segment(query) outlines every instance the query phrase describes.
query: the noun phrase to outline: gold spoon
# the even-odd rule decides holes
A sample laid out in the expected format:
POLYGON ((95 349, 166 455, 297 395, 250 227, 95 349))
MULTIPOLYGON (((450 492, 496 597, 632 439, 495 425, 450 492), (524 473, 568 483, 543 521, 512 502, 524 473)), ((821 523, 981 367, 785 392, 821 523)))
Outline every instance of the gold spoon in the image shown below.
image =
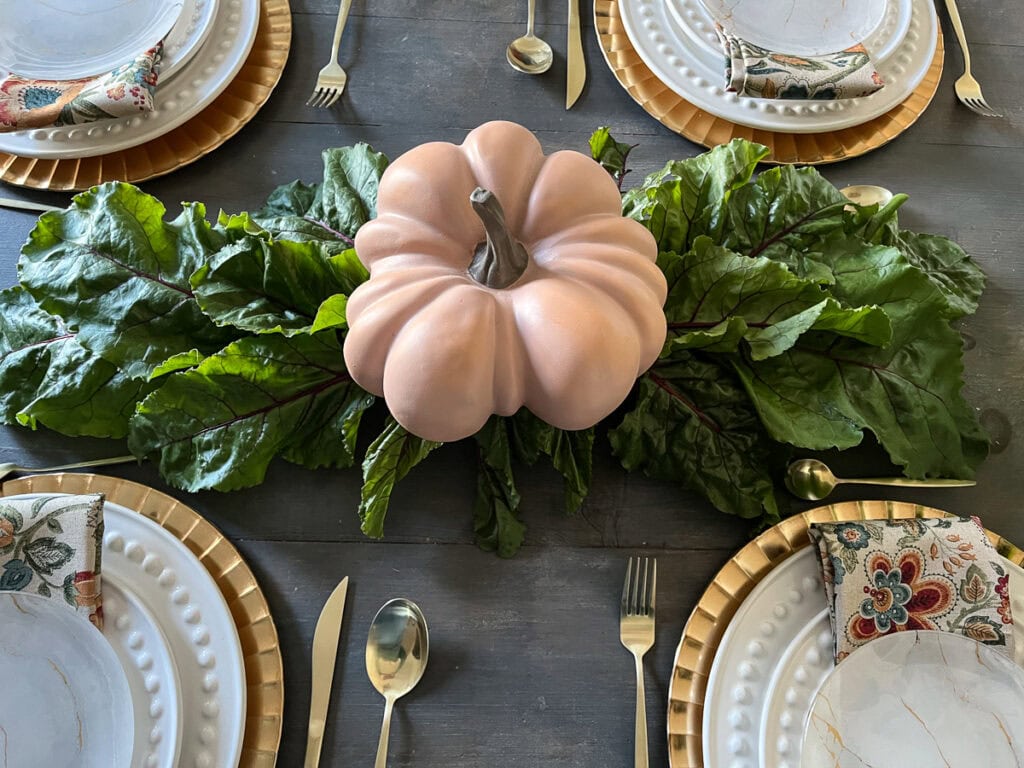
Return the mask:
POLYGON ((395 701, 413 689, 421 679, 427 665, 429 645, 428 630, 425 619, 417 605, 406 599, 400 598, 384 603, 371 624, 366 649, 366 664, 368 676, 376 689, 385 697, 386 705, 375 764, 375 768, 386 768, 390 723, 395 701))
POLYGON ((93 460, 43 468, 33 468, 20 466, 11 462, 0 463, 0 480, 13 473, 40 473, 87 468, 91 467, 126 463, 137 461, 136 457, 132 455, 122 456, 93 460))
POLYGON ((553 54, 551 46, 534 34, 535 0, 528 0, 528 25, 527 34, 512 41, 507 47, 506 56, 508 63, 516 70, 524 73, 534 75, 546 72, 551 67, 553 60, 553 54))
POLYGON ((800 459, 789 465, 785 479, 786 486, 795 495, 806 500, 819 500, 827 497, 838 484, 858 484, 890 486, 933 488, 975 486, 976 482, 972 480, 944 479, 919 480, 904 478, 866 478, 846 479, 836 477, 824 462, 813 459, 800 459))

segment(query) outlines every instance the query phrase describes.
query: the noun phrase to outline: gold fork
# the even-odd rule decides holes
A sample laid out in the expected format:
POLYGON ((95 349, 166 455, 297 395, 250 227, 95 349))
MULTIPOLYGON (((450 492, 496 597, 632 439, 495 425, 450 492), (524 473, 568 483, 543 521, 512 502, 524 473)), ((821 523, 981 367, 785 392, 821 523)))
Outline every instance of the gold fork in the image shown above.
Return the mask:
POLYGON ((643 558, 643 567, 639 557, 629 559, 620 608, 620 641, 634 655, 636 670, 635 768, 648 768, 648 752, 643 657, 653 646, 655 638, 656 559, 643 558))
POLYGON ((980 85, 971 73, 971 66, 970 55, 964 30, 955 0, 945 0, 947 10, 963 54, 965 70, 963 74, 954 84, 955 92, 959 100, 971 110, 983 116, 994 117, 1002 117, 1002 114, 993 109, 984 99, 980 85))
POLYGON ((342 0, 339 11, 332 47, 331 62, 320 71, 313 92, 306 105, 321 108, 331 107, 341 96, 347 81, 347 75, 338 62, 338 55, 342 33, 347 20, 352 0, 342 0))

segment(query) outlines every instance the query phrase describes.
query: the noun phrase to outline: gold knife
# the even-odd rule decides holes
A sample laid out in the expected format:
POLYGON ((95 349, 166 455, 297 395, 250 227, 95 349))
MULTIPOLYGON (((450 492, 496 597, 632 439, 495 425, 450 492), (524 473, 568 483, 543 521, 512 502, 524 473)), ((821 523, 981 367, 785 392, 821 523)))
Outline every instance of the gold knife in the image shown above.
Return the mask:
POLYGON ((586 68, 582 45, 579 9, 579 0, 568 0, 569 5, 568 20, 567 69, 566 110, 570 109, 579 97, 584 87, 586 76, 586 68))
POLYGON ((0 207, 4 207, 24 210, 45 212, 53 210, 64 210, 54 206, 15 199, 0 197, 0 207))
POLYGON ((316 768, 319 764, 328 708, 333 680, 348 585, 348 577, 344 577, 327 600, 317 622, 314 634, 312 653, 312 684, 307 746, 304 768, 316 768))

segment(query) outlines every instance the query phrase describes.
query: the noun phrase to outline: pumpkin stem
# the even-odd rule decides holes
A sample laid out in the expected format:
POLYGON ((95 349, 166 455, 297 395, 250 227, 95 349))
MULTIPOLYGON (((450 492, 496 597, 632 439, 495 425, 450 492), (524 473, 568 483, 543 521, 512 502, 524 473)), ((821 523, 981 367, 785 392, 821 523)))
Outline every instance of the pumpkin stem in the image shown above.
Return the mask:
POLYGON ((471 277, 485 286, 496 289, 506 288, 516 282, 525 271, 529 262, 529 254, 523 245, 512 237, 505 222, 504 212, 498 200, 491 191, 478 187, 470 196, 470 201, 475 212, 484 224, 487 239, 477 245, 474 256, 468 270, 471 277))

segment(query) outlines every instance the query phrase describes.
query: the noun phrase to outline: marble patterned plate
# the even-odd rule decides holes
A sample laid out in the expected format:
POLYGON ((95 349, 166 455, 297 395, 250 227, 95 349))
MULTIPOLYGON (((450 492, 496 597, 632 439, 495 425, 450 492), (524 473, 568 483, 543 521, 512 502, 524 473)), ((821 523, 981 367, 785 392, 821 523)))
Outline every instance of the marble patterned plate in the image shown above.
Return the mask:
POLYGON ((0 679, 4 688, 0 701, 0 754, 3 766, 19 767, 129 768, 133 746, 133 709, 126 676, 114 651, 88 620, 57 600, 19 592, 7 592, 0 594, 0 679))
MULTIPOLYGON (((246 687, 244 663, 239 637, 228 605, 209 572, 184 544, 159 525, 136 512, 107 499, 104 509, 105 529, 103 551, 103 570, 114 575, 117 583, 130 584, 132 593, 151 613, 166 639, 181 681, 182 703, 182 734, 179 760, 172 765, 193 768, 235 768, 239 763, 246 717, 246 687)), ((43 494, 23 494, 28 499, 43 494)))
POLYGON ((884 636, 857 649, 828 675, 815 697, 807 721, 801 754, 801 768, 862 768, 868 766, 899 768, 967 768, 1024 765, 1024 671, 1001 652, 965 636, 937 631, 913 631, 884 636))

